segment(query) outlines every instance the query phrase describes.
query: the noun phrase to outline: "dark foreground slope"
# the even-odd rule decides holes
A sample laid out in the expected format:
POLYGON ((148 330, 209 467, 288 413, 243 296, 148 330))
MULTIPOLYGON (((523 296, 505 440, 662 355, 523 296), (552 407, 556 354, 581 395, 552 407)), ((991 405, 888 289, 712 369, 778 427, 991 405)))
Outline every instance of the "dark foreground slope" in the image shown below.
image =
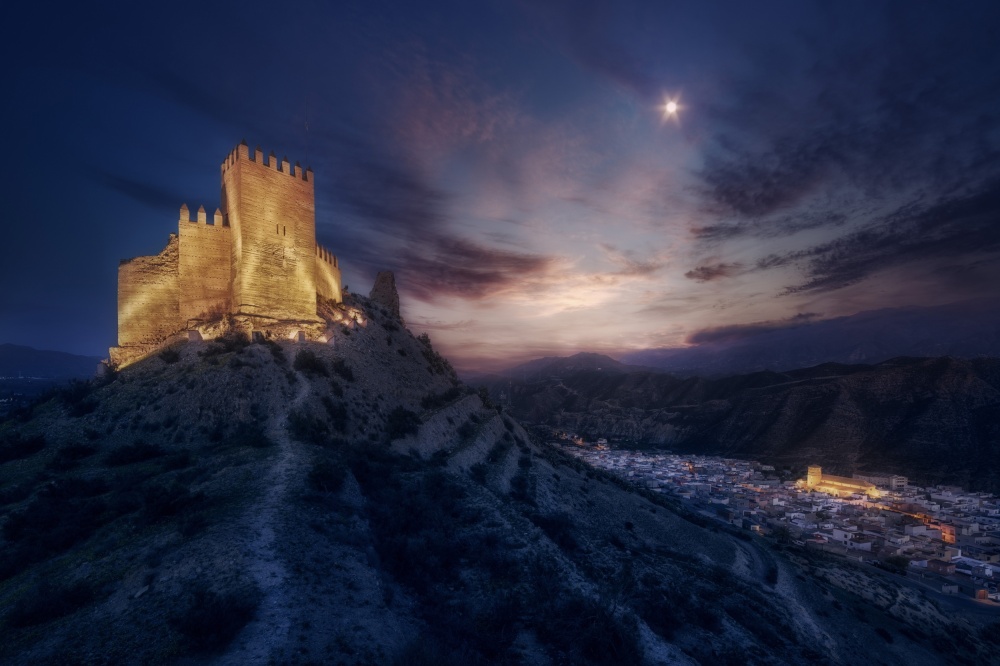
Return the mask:
POLYGON ((360 299, 368 317, 361 328, 340 331, 332 344, 187 343, 128 368, 104 384, 40 404, 25 419, 1 424, 0 662, 42 664, 384 664, 695 664, 989 663, 996 660, 981 619, 945 616, 930 599, 857 566, 796 557, 679 511, 531 441, 519 425, 455 382, 446 362, 392 318, 360 299))
MULTIPOLYGON (((861 468, 894 470, 924 483, 955 483, 969 488, 1000 492, 1000 359, 959 360, 947 358, 929 359, 896 359, 872 366, 828 364, 789 372, 764 372, 712 380, 647 373, 579 372, 556 379, 513 385, 513 414, 528 421, 564 428, 598 437, 617 438, 641 445, 665 446, 689 452, 749 457, 777 464, 800 466, 815 463, 848 473, 861 468)), ((509 390, 506 381, 495 390, 509 390)))

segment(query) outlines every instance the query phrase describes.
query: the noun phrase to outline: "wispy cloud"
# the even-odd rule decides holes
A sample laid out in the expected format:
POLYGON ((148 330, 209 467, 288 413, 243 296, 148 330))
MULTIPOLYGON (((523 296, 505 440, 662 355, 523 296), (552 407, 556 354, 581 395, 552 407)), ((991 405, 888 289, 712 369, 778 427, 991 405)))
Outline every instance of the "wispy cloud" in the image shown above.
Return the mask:
POLYGON ((686 278, 699 282, 707 282, 735 276, 741 274, 744 270, 743 264, 736 262, 734 263, 721 263, 699 266, 685 273, 686 278))
POLYGON ((757 322, 746 324, 712 327, 695 331, 688 336, 686 342, 693 345, 710 344, 727 344, 741 341, 759 335, 777 330, 792 328, 802 326, 819 317, 816 313, 805 312, 783 320, 757 322))

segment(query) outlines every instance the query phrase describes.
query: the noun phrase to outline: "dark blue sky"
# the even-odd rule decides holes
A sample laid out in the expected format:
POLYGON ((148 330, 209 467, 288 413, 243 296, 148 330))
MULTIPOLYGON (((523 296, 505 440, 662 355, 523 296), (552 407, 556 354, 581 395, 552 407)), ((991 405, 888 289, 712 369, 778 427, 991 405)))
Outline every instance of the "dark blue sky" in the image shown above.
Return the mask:
POLYGON ((900 305, 937 305, 999 295, 1000 260, 1000 5, 994 2, 933 3, 821 2, 363 2, 108 4, 95 7, 35 2, 8 10, 4 57, 4 239, 0 247, 0 341, 96 355, 115 342, 116 265, 121 258, 158 252, 175 229, 179 206, 219 205, 218 164, 240 138, 316 170, 318 239, 339 254, 348 285, 366 293, 377 269, 396 270, 406 318, 466 368, 580 349, 608 352, 696 344, 719 330, 801 323, 900 305), (680 114, 664 120, 662 106, 670 98, 680 102, 680 114))

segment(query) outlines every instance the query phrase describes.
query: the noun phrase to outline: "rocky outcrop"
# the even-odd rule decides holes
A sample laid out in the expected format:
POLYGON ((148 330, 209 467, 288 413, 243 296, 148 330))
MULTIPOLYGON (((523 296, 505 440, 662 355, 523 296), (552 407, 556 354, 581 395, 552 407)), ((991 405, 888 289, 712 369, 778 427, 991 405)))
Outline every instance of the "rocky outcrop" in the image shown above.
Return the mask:
POLYGON ((387 310, 390 315, 397 319, 401 320, 398 291, 397 293, 394 275, 391 271, 381 271, 377 275, 369 297, 373 303, 387 310))

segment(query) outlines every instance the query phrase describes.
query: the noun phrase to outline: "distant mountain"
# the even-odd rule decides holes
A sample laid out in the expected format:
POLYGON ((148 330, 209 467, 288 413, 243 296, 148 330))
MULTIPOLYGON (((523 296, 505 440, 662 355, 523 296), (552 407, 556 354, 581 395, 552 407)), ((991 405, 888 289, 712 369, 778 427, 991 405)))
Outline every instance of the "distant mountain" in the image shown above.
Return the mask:
POLYGON ((522 381, 535 381, 541 379, 554 378, 586 371, 600 371, 619 374, 625 374, 637 372, 657 372, 655 368, 644 367, 622 363, 602 354, 582 352, 568 357, 545 357, 533 360, 513 367, 496 374, 506 377, 516 378, 522 381))
POLYGON ((83 356, 57 351, 39 350, 31 347, 11 344, 0 344, 0 377, 36 377, 48 379, 63 380, 77 378, 89 378, 94 376, 101 358, 96 356, 83 356))
POLYGON ((898 308, 862 312, 851 316, 797 325, 763 324, 723 328, 695 334, 696 347, 653 349, 627 353, 619 359, 625 363, 656 367, 678 375, 714 377, 765 370, 783 370, 810 366, 827 362, 852 363, 877 363, 899 356, 930 357, 951 356, 957 358, 1000 357, 1000 299, 988 299, 931 307, 898 308))
POLYGON ((590 438, 607 437, 626 446, 659 446, 687 452, 752 458, 777 464, 801 467, 814 462, 848 475, 861 468, 893 470, 925 483, 952 483, 1000 493, 1000 359, 898 358, 875 365, 826 364, 787 372, 765 371, 719 379, 683 378, 665 374, 584 371, 554 379, 497 384, 492 390, 510 392, 512 413, 520 419, 578 432, 590 438))

